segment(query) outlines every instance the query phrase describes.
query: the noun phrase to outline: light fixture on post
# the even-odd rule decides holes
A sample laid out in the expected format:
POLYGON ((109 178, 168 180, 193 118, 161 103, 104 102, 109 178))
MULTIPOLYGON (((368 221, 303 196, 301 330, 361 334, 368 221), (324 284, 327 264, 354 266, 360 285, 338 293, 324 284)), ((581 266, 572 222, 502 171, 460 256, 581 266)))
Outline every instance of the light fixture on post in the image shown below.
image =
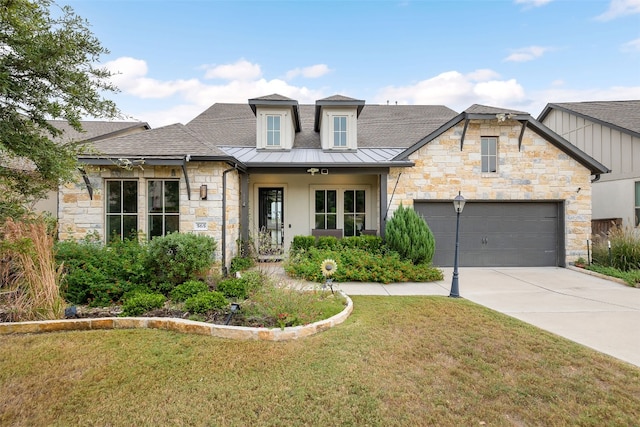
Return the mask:
POLYGON ((207 185, 204 185, 204 184, 200 186, 200 199, 203 200, 207 200, 207 196, 208 192, 207 185))
POLYGON ((459 229, 460 215, 463 210, 466 201, 459 190, 459 194, 455 198, 453 202, 455 212, 457 217, 456 220, 456 236, 455 249, 454 268, 451 289, 449 297, 459 298, 458 267, 458 262, 459 254, 458 256, 459 246, 459 229))

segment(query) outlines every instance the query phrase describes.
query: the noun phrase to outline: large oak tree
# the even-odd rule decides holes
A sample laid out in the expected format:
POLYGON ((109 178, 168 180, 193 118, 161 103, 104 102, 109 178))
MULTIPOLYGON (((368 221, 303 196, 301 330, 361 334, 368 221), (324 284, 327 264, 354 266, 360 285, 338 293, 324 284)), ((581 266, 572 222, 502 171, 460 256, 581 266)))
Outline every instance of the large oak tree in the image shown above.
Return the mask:
POLYGON ((103 96, 118 90, 109 81, 111 73, 98 65, 99 57, 108 52, 90 30, 88 22, 79 16, 69 6, 61 6, 50 0, 0 0, 0 220, 18 212, 20 208, 44 196, 47 191, 54 190, 62 183, 71 179, 77 164, 78 145, 67 142, 62 144, 61 131, 47 121, 52 119, 65 120, 75 129, 81 131, 81 119, 85 117, 100 118, 117 118, 118 111, 114 103, 103 96))

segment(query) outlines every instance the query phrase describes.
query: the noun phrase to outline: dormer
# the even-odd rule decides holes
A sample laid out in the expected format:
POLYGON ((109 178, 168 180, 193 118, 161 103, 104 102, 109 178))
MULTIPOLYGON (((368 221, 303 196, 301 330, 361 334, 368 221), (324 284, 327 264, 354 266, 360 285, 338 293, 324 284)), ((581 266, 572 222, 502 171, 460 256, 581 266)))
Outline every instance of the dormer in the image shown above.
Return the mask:
POLYGON ((314 130, 320 133, 321 146, 323 150, 338 151, 346 151, 357 150, 357 120, 365 104, 365 100, 358 100, 340 95, 337 95, 316 101, 314 130))
POLYGON ((298 102, 294 100, 278 94, 274 94, 258 98, 249 99, 249 104, 256 117, 256 139, 257 149, 274 150, 290 150, 293 146, 295 133, 301 131, 298 102))

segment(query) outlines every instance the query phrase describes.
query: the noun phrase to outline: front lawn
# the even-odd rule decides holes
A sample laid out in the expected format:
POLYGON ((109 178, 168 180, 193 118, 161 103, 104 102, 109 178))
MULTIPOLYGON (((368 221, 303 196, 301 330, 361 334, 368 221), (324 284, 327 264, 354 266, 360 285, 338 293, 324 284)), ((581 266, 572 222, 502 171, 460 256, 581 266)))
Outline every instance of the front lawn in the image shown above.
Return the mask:
POLYGON ((3 336, 0 340, 0 425, 24 426, 111 425, 229 426, 358 425, 381 426, 431 425, 636 425, 640 417, 640 369, 465 300, 440 297, 395 297, 355 296, 353 314, 343 324, 312 337, 288 342, 242 342, 153 330, 82 331, 52 334, 3 336))

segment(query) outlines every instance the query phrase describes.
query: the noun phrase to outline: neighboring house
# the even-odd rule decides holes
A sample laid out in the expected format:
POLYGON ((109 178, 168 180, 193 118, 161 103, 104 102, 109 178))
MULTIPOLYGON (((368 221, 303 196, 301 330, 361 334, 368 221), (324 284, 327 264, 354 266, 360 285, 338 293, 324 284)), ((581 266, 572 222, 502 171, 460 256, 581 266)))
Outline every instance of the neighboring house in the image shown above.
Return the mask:
MULTIPOLYGON (((91 142, 113 137, 126 135, 150 129, 148 123, 136 122, 91 121, 81 121, 83 131, 79 132, 69 125, 67 121, 61 120, 51 120, 48 122, 64 133, 54 140, 59 143, 84 142, 91 142)), ((58 192, 53 191, 49 193, 48 197, 37 202, 34 206, 34 210, 38 212, 46 212, 56 217, 58 208, 58 192)))
POLYGON ((594 183, 592 191, 593 227, 594 234, 605 233, 612 224, 620 224, 626 227, 637 227, 640 223, 640 100, 626 101, 577 102, 563 103, 549 103, 540 115, 538 120, 580 149, 611 169, 611 173, 594 183))
POLYGON ((399 205, 412 206, 425 217, 436 238, 436 266, 452 265, 456 218, 451 201, 460 191, 468 202, 461 217, 460 266, 496 266, 544 265, 561 266, 586 254, 585 242, 590 234, 592 180, 607 172, 607 168, 546 128, 526 113, 476 105, 459 114, 444 106, 365 105, 364 101, 336 95, 306 106, 284 96, 272 95, 248 100, 248 104, 215 104, 186 125, 177 124, 93 143, 102 155, 82 157, 88 185, 81 181, 63 188, 58 220, 61 239, 77 239, 94 230, 102 236, 120 238, 138 230, 150 238, 175 231, 203 233, 218 240, 217 258, 225 270, 242 245, 252 243, 262 258, 282 257, 296 235, 335 235, 384 234, 386 223, 399 205))

